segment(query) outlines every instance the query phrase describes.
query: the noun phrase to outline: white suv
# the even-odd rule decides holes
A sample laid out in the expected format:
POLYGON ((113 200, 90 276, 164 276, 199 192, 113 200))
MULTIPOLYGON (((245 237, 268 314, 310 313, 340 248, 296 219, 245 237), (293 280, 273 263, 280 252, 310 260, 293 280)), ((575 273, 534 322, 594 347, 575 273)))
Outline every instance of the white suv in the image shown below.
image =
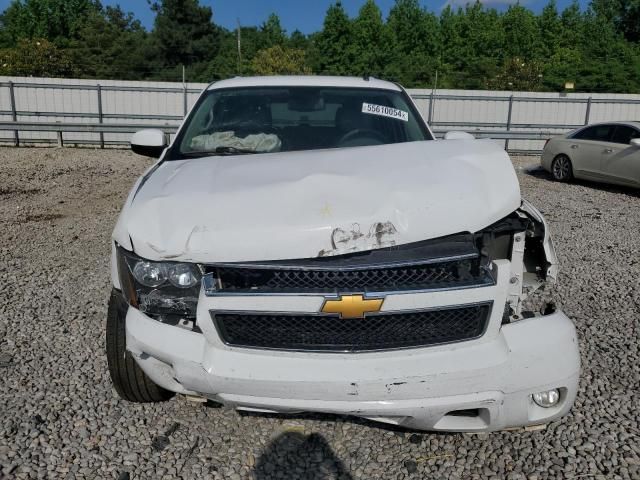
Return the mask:
POLYGON ((133 186, 113 233, 112 290, 107 321, 107 353, 113 386, 124 399, 141 402, 163 400, 176 393, 210 399, 239 409, 262 412, 318 411, 358 416, 417 429, 456 431, 485 431, 545 423, 566 414, 575 400, 580 364, 574 324, 550 303, 531 310, 524 298, 557 276, 557 261, 543 215, 521 198, 517 177, 506 153, 492 142, 469 139, 459 133, 437 142, 407 93, 397 84, 368 78, 304 77, 238 78, 217 82, 205 89, 169 147, 162 132, 148 129, 133 135, 132 150, 160 159, 133 186))

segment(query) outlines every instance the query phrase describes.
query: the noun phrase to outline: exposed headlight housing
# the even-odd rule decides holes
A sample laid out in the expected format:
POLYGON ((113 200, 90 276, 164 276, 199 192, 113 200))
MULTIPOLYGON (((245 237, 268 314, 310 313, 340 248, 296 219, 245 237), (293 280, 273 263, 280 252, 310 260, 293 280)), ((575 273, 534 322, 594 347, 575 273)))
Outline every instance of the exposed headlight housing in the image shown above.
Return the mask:
POLYGON ((190 319, 195 319, 202 274, 198 265, 189 263, 169 262, 156 262, 143 259, 124 249, 118 247, 118 271, 123 294, 130 304, 149 316, 165 321, 177 321, 181 318, 190 319))

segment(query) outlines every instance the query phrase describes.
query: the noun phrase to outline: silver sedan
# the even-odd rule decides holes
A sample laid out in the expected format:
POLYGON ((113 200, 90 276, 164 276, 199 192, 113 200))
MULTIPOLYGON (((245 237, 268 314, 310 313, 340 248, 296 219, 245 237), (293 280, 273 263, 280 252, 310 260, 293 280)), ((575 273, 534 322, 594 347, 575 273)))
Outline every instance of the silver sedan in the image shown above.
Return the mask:
POLYGON ((555 137, 548 141, 544 148, 541 161, 542 167, 551 173, 554 179, 561 181, 569 181, 573 178, 582 179, 635 187, 640 187, 640 122, 609 122, 586 126, 559 137, 555 137))

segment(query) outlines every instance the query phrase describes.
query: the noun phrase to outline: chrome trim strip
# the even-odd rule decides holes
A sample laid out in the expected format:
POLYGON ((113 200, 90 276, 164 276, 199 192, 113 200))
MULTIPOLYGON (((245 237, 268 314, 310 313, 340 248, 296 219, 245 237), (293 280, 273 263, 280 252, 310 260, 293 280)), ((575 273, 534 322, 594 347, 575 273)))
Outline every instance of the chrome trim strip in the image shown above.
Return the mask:
POLYGON ((256 350, 289 352, 332 354, 346 354, 380 353, 384 352, 421 349, 476 340, 483 337, 488 329, 493 311, 494 303, 492 299, 488 301, 465 304, 449 305, 442 307, 436 307, 425 309, 396 310, 388 312, 379 312, 371 314, 365 314, 364 319, 377 316, 387 316, 399 314, 414 313, 418 313, 484 306, 488 306, 488 311, 484 322, 484 326, 480 335, 462 340, 429 344, 430 345, 413 346, 366 350, 328 350, 273 348, 274 347, 256 347, 241 345, 235 345, 225 341, 219 325, 215 317, 216 313, 224 314, 247 315, 260 315, 305 316, 323 318, 330 317, 339 318, 339 314, 327 314, 320 312, 312 312, 308 313, 300 312, 258 311, 218 310, 213 309, 209 310, 210 316, 215 328, 219 339, 227 348, 254 351, 256 350))

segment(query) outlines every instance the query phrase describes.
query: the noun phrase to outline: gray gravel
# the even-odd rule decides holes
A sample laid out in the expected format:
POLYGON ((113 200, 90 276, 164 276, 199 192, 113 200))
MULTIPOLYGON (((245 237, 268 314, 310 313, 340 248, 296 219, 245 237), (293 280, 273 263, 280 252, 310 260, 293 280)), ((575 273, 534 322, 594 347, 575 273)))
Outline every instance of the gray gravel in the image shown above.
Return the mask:
POLYGON ((528 172, 537 159, 514 159, 525 196, 544 211, 551 225, 562 266, 557 300, 577 325, 582 348, 583 374, 577 403, 569 416, 541 431, 496 433, 488 435, 434 434, 407 432, 356 419, 317 415, 288 417, 242 414, 212 405, 193 404, 180 397, 158 405, 135 405, 119 400, 111 389, 104 352, 104 327, 109 286, 109 236, 120 207, 132 182, 151 162, 126 151, 94 151, 86 149, 0 149, 0 478, 259 478, 391 478, 537 479, 552 478, 640 478, 640 370, 638 320, 640 313, 640 192, 590 184, 557 184, 541 171, 528 172))

